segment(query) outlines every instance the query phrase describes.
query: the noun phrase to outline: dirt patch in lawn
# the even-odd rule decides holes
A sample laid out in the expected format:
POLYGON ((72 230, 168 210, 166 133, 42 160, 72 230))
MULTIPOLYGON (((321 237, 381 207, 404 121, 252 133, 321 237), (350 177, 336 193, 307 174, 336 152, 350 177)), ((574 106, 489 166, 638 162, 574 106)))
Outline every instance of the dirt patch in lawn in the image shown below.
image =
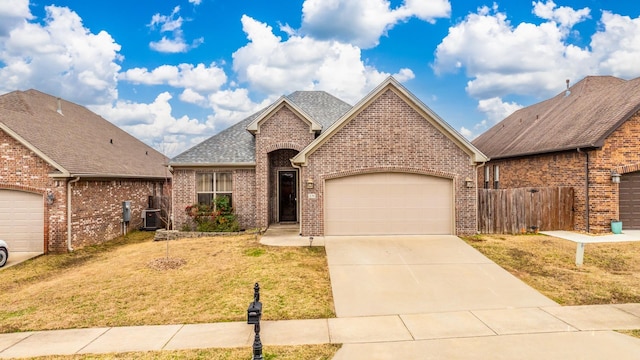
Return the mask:
POLYGON ((254 283, 259 282, 264 310, 263 320, 326 318, 335 316, 324 247, 270 247, 259 244, 257 235, 247 235, 189 239, 159 242, 152 241, 153 232, 134 232, 123 238, 98 246, 85 248, 70 254, 41 256, 0 272, 0 333, 51 329, 240 321, 246 321, 246 310, 253 297, 254 283))
POLYGON ((575 265, 576 243, 544 235, 478 235, 462 238, 468 243, 505 269, 556 302, 563 305, 615 304, 624 303, 640 303, 640 242, 587 244, 585 248, 584 265, 579 267, 575 265))

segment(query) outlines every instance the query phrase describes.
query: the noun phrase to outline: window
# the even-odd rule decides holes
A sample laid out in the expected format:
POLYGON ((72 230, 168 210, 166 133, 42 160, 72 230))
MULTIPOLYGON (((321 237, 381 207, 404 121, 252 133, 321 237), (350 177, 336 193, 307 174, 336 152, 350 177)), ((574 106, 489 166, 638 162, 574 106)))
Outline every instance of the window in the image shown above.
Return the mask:
POLYGON ((489 166, 485 166, 484 171, 484 187, 485 189, 489 189, 490 175, 490 170, 489 166))
POLYGON ((230 205, 232 205, 232 173, 228 172, 219 172, 215 173, 200 173, 196 175, 196 183, 197 200, 199 204, 214 205, 214 199, 224 196, 228 197, 230 201, 230 205))
POLYGON ((499 189, 499 166, 497 165, 495 165, 493 166, 494 170, 494 189, 499 189))

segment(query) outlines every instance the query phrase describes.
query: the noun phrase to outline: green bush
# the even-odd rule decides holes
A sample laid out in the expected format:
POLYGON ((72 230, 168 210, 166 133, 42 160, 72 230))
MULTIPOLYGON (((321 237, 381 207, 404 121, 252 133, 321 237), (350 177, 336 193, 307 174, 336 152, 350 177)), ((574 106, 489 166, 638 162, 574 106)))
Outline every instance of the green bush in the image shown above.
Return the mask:
POLYGON ((236 215, 233 212, 233 208, 231 207, 229 198, 223 196, 215 199, 214 205, 196 204, 187 207, 185 210, 187 214, 193 221, 195 225, 195 230, 201 232, 235 232, 240 230, 236 215))

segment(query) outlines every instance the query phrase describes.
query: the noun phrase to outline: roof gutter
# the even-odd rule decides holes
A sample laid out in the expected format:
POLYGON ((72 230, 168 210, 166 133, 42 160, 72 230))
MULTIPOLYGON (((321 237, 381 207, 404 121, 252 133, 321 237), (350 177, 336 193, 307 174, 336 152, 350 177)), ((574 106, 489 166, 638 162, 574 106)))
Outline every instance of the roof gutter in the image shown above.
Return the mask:
POLYGON ((76 182, 80 180, 80 177, 76 177, 76 178, 67 182, 67 249, 69 252, 73 252, 72 243, 71 217, 72 212, 71 205, 72 201, 71 184, 76 182))

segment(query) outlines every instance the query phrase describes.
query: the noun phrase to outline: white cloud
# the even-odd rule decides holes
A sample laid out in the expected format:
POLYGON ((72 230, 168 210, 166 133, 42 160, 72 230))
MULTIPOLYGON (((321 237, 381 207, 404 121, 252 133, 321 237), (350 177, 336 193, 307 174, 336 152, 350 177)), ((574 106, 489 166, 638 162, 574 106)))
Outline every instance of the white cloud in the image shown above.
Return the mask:
POLYGON ((27 20, 31 20, 33 17, 29 8, 29 0, 15 0, 11 1, 0 1, 0 37, 9 35, 10 30, 27 20))
POLYGON ((175 119, 172 114, 172 108, 169 102, 173 97, 168 93, 164 92, 157 96, 153 102, 148 104, 119 100, 113 105, 106 105, 92 106, 91 110, 99 114, 142 141, 153 146, 168 156, 175 156, 181 151, 197 143, 196 137, 200 139, 205 138, 213 134, 213 130, 210 126, 195 119, 184 116, 175 119))
POLYGON ((214 63, 207 66, 202 63, 195 65, 183 63, 176 66, 168 65, 163 65, 156 68, 151 71, 145 68, 132 68, 120 74, 119 79, 137 84, 154 85, 168 85, 178 88, 189 88, 194 91, 201 92, 209 92, 218 90, 227 82, 227 77, 223 69, 219 67, 214 63))
MULTIPOLYGON (((292 36, 285 41, 273 34, 272 27, 244 15, 242 19, 243 28, 250 42, 233 54, 233 67, 240 81, 248 83, 250 88, 266 94, 285 94, 298 90, 325 90, 344 100, 352 103, 358 100, 390 74, 381 72, 363 63, 360 50, 357 46, 333 41, 319 41, 308 37, 292 36)), ((410 69, 400 69, 397 75, 400 82, 415 77, 410 69)))
POLYGON ((549 0, 545 3, 541 2, 542 1, 533 2, 533 13, 540 18, 553 21, 557 23, 562 27, 567 28, 571 28, 576 24, 590 18, 590 8, 585 8, 578 10, 565 6, 557 7, 553 0, 549 0))
POLYGON ((502 120, 517 110, 521 109, 523 106, 517 103, 513 102, 505 102, 499 97, 492 98, 480 100, 477 107, 480 112, 484 113, 489 121, 494 124, 502 120))
POLYGON ((604 11, 600 23, 603 29, 599 31, 592 37, 591 46, 594 56, 599 64, 600 72, 604 74, 609 74, 620 77, 629 78, 640 76, 640 66, 638 66, 640 57, 640 17, 633 19, 627 16, 623 16, 604 11))
POLYGON ((436 18, 445 18, 450 16, 451 6, 448 0, 423 1, 419 0, 406 0, 399 8, 391 9, 389 1, 385 0, 306 0, 303 5, 303 21, 301 31, 316 39, 327 40, 335 40, 345 43, 353 44, 361 48, 375 47, 378 43, 380 37, 386 35, 387 31, 394 27, 398 22, 405 21, 412 17, 417 17, 425 21, 434 22, 436 18))
POLYGON ((76 13, 65 7, 45 6, 46 16, 42 25, 30 22, 32 16, 29 11, 24 9, 23 2, 19 1, 14 12, 8 12, 5 6, 0 7, 2 14, 14 13, 13 27, 6 37, 0 36, 0 64, 5 64, 0 69, 0 93, 21 89, 36 88, 40 90, 66 99, 84 104, 93 104, 107 102, 117 98, 116 75, 120 68, 120 47, 109 34, 103 31, 94 34, 84 27, 80 18, 76 13))
POLYGON ((171 39, 164 35, 160 41, 150 42, 149 46, 153 50, 165 53, 182 53, 187 51, 200 45, 204 42, 204 38, 201 37, 195 40, 190 45, 186 42, 182 28, 184 20, 179 14, 180 10, 180 6, 176 6, 170 15, 162 15, 158 13, 154 14, 150 23, 148 26, 153 29, 159 27, 159 31, 162 33, 169 32, 173 35, 171 39))
POLYGON ((466 89, 469 94, 479 99, 514 94, 547 97, 562 91, 567 78, 577 81, 587 75, 610 74, 627 77, 640 76, 640 68, 633 66, 632 58, 640 58, 640 27, 638 21, 604 12, 601 21, 604 28, 592 37, 591 49, 581 48, 569 43, 568 38, 570 34, 567 27, 586 19, 589 14, 589 9, 574 10, 566 7, 557 8, 552 1, 545 3, 533 2, 537 15, 549 20, 538 25, 524 22, 514 26, 509 22, 505 13, 499 12, 495 6, 491 9, 484 7, 449 29, 449 33, 437 47, 433 68, 438 73, 455 72, 462 68, 470 79, 466 89))

